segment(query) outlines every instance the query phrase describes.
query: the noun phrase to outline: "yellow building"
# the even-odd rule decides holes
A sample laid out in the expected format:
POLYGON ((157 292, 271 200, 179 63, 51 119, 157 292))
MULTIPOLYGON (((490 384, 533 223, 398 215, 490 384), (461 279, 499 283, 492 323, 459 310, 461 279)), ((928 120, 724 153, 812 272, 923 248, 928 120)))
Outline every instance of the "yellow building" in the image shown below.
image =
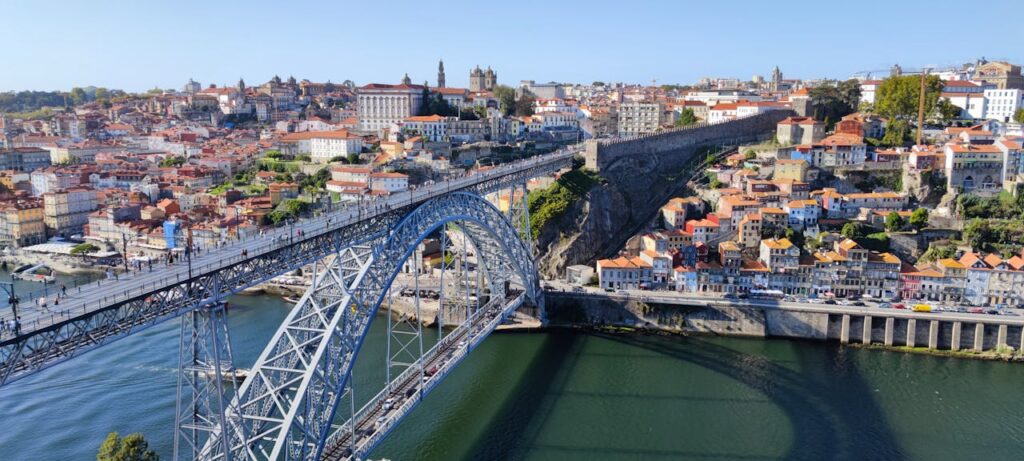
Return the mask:
POLYGON ((807 181, 807 175, 809 166, 807 161, 800 159, 796 160, 780 159, 775 162, 773 179, 788 179, 802 182, 807 181))

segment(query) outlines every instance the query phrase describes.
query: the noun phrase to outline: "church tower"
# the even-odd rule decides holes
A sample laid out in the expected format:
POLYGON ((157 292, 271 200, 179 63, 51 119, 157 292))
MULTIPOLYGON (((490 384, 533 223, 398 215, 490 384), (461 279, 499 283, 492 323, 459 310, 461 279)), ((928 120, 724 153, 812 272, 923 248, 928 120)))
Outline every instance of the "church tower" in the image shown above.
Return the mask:
POLYGON ((478 65, 470 72, 469 85, 469 90, 472 92, 478 92, 483 91, 484 87, 484 76, 482 71, 478 65))
POLYGON ((772 73, 771 90, 774 91, 778 91, 781 85, 782 81, 782 74, 778 66, 775 66, 772 73))
POLYGON ((437 86, 440 88, 445 88, 446 86, 445 72, 444 69, 443 60, 440 60, 439 63, 437 81, 437 86))
POLYGON ((404 85, 411 85, 411 80, 407 73, 406 73, 403 78, 401 82, 404 85))
POLYGON ((493 91, 496 85, 496 74, 489 65, 484 75, 484 79, 483 86, 486 91, 493 91))

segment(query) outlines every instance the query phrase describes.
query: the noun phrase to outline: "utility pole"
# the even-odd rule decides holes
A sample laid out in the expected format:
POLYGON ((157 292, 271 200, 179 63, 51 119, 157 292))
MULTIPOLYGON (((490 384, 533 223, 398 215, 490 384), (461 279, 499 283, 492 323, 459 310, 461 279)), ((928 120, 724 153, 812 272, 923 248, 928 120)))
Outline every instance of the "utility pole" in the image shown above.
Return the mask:
POLYGON ((925 93, 926 79, 928 69, 922 69, 920 80, 919 102, 917 122, 916 145, 922 145, 922 138, 924 126, 925 93))

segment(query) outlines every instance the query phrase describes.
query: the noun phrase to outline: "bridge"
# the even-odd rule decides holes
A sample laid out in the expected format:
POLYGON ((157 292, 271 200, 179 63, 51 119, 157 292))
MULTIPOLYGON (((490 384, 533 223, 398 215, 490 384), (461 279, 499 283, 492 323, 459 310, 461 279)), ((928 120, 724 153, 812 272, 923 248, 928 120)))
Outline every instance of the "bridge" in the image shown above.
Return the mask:
POLYGON ((0 339, 0 385, 9 383, 164 321, 182 316, 175 459, 284 459, 357 458, 364 455, 481 340, 525 302, 543 308, 529 237, 529 217, 526 205, 526 182, 571 166, 576 147, 483 170, 372 201, 348 206, 215 249, 188 252, 175 263, 119 275, 117 280, 103 280, 50 306, 21 306, 19 333, 0 339), (224 298, 283 274, 312 265, 314 282, 291 311, 244 381, 233 367, 226 324, 224 298), (420 289, 414 291, 415 316, 392 313, 392 283, 409 261, 417 288, 422 268, 412 254, 426 238, 439 238, 442 257, 437 319, 439 343, 424 351, 420 289), (389 340, 387 388, 357 411, 351 376, 354 361, 372 321, 386 304, 389 340), (483 196, 508 191, 509 209, 501 212, 483 196), (443 329, 447 318, 461 321, 446 336, 443 329))

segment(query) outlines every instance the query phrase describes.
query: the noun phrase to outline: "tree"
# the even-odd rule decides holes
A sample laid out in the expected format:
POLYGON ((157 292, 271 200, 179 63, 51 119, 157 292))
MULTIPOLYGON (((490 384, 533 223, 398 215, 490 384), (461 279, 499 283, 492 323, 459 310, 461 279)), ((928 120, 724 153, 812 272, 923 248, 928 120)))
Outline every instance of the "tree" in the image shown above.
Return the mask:
POLYGON ((96 100, 107 100, 111 98, 110 91, 106 88, 100 87, 96 89, 94 96, 96 100))
POLYGON ((592 86, 605 86, 605 83, 601 81, 594 81, 593 83, 592 81, 592 86))
POLYGON ((856 111, 861 96, 859 82, 852 79, 833 85, 822 85, 810 88, 808 92, 810 97, 812 106, 817 119, 834 121, 856 111))
POLYGON ((76 245, 70 250, 70 254, 75 255, 81 255, 93 253, 99 251, 100 249, 99 247, 93 244, 89 243, 83 243, 76 245))
POLYGON ((943 98, 938 101, 936 105, 937 116, 942 121, 947 123, 960 117, 961 108, 952 104, 948 99, 943 98))
POLYGON ((102 443, 99 449, 96 457, 97 461, 158 461, 159 457, 154 451, 149 449, 148 444, 141 433, 134 433, 121 438, 117 432, 111 432, 102 443))
POLYGON ((860 223, 848 222, 842 227, 841 231, 841 235, 847 238, 854 239, 862 237, 863 233, 859 224, 860 223))
POLYGON ((975 251, 979 251, 983 250, 987 244, 993 240, 993 233, 988 220, 984 220, 979 218, 975 218, 968 222, 963 231, 963 237, 975 251))
POLYGON ((906 120, 898 119, 891 119, 886 126, 886 131, 881 141, 881 145, 892 146, 904 146, 910 137, 910 128, 909 124, 906 120))
POLYGON ((493 92, 496 98, 499 102, 499 107, 504 116, 509 116, 515 113, 516 107, 516 98, 515 91, 513 88, 503 85, 498 85, 493 92))
POLYGON ((159 164, 162 167, 180 167, 185 163, 186 159, 181 156, 170 156, 163 159, 159 164))
MULTIPOLYGON (((919 104, 920 86, 920 76, 894 76, 885 79, 876 91, 875 111, 883 117, 893 118, 910 119, 916 118, 919 104)), ((932 113, 935 107, 944 86, 942 80, 936 75, 928 75, 925 82, 925 113, 932 113)))
POLYGON ((347 156, 347 162, 350 164, 358 164, 360 160, 359 155, 359 154, 352 152, 354 153, 349 153, 347 156))
POLYGON ((897 212, 893 211, 887 215, 885 222, 886 230, 893 232, 901 230, 905 224, 903 218, 897 212))
POLYGON ((912 213, 909 219, 909 224, 916 229, 919 230, 927 226, 929 217, 929 211, 925 208, 916 208, 912 213))
POLYGON ((1013 116, 1013 120, 1018 123, 1024 123, 1024 109, 1019 109, 1017 110, 1016 110, 1013 116))
POLYGON ((75 87, 71 89, 71 90, 69 95, 74 105, 78 105, 83 103, 87 101, 87 95, 83 89, 79 87, 75 87))
POLYGON ((533 94, 524 89, 518 100, 516 100, 515 107, 515 114, 518 116, 530 116, 534 114, 534 104, 535 98, 533 94))
POLYGON ((688 108, 684 108, 680 113, 678 118, 675 123, 675 127, 683 127, 692 125, 697 123, 699 121, 695 115, 693 110, 688 108))
POLYGON ((747 149, 745 153, 744 154, 744 159, 747 160, 751 160, 756 158, 756 152, 752 149, 747 149))

